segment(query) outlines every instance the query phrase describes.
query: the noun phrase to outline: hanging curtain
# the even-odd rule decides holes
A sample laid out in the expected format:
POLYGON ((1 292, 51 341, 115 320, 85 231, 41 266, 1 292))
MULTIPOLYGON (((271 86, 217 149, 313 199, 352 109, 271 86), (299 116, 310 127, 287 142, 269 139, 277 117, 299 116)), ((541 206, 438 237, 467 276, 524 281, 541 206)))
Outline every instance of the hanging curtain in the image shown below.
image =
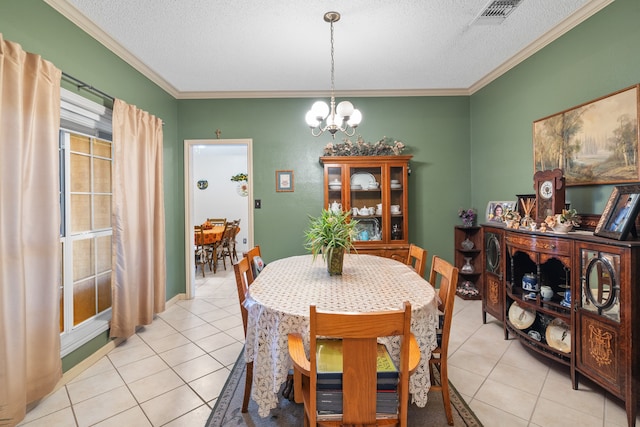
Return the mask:
POLYGON ((128 337, 134 334, 136 326, 151 324, 155 314, 164 311, 166 290, 165 241, 165 227, 163 185, 163 144, 162 121, 154 116, 116 98, 114 103, 113 114, 114 171, 113 178, 113 245, 112 306, 111 337, 128 337))
POLYGON ((61 377, 59 291, 60 279, 60 216, 59 160, 60 88, 61 71, 38 55, 24 52, 19 44, 4 40, 0 33, 0 296, 0 425, 14 425, 24 418, 27 404, 43 397, 51 391, 61 377))

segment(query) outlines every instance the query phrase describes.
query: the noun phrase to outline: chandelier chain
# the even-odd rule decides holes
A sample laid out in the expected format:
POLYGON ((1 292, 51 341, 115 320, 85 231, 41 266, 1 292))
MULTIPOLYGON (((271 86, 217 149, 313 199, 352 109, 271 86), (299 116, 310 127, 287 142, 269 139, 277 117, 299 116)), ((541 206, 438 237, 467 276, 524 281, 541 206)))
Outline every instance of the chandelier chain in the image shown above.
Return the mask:
POLYGON ((331 49, 330 51, 331 59, 331 92, 332 98, 334 95, 335 86, 334 88, 335 81, 334 74, 334 30, 333 19, 330 24, 331 49))

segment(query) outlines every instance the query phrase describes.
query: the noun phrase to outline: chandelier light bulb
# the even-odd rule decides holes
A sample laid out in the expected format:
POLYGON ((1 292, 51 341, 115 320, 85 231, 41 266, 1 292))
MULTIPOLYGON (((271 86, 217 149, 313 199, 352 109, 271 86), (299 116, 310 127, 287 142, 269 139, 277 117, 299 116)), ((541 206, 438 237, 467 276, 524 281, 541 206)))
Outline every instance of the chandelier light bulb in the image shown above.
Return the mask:
POLYGON ((355 128, 358 126, 362 119, 362 115, 360 111, 358 109, 354 109, 347 123, 347 124, 353 128, 355 128))
POLYGON ((321 122, 317 117, 312 110, 311 110, 306 113, 305 120, 308 125, 312 128, 314 128, 318 126, 321 122))
POLYGON ((336 112, 339 117, 347 119, 351 116, 354 110, 354 107, 352 103, 348 101, 342 101, 337 105, 336 112))
POLYGON ((312 106, 311 110, 314 114, 316 118, 320 121, 324 120, 329 114, 330 110, 329 111, 329 107, 326 102, 322 101, 316 101, 312 106))

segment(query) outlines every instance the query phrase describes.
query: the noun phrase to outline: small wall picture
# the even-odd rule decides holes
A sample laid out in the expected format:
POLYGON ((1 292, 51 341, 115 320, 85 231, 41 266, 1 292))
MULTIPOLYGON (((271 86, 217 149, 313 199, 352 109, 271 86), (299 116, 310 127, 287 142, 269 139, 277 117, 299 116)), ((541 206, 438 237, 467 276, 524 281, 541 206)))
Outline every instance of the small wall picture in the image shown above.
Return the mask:
POLYGON ((503 224, 502 216, 509 210, 514 210, 516 206, 516 201, 490 201, 487 206, 486 213, 486 223, 496 223, 503 224))
POLYGON ((635 220, 640 208, 640 185, 619 185, 614 187, 603 213, 594 232, 595 235, 620 240, 625 240, 630 231, 634 237, 638 234, 635 228, 635 220))
POLYGON ((276 170, 276 192, 294 192, 294 179, 293 170, 276 170))

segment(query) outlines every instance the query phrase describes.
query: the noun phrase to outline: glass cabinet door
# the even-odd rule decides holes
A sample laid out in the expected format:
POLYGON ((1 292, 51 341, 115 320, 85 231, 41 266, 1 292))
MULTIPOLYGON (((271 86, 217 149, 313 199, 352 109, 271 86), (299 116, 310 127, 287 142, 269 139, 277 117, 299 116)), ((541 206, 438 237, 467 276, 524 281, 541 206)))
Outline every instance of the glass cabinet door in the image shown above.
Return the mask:
POLYGON ((363 166, 361 167, 349 167, 349 173, 350 181, 349 183, 352 217, 358 221, 358 241, 378 241, 382 240, 383 224, 383 217, 384 209, 388 209, 383 204, 381 184, 383 177, 383 169, 379 166, 363 166))
POLYGON ((342 171, 342 167, 338 166, 328 166, 326 170, 327 172, 327 182, 325 183, 327 186, 327 196, 325 199, 328 204, 325 208, 328 208, 328 206, 335 202, 339 203, 343 205, 343 209, 346 209, 342 195, 345 184, 343 181, 342 171))
POLYGON ((605 317, 614 321, 620 322, 620 284, 618 283, 620 275, 620 256, 616 254, 607 253, 595 250, 585 249, 581 249, 581 284, 582 288, 581 303, 581 308, 605 317))
POLYGON ((406 238, 404 227, 403 228, 405 211, 407 207, 403 205, 405 199, 404 194, 406 183, 404 168, 400 166, 396 167, 391 167, 389 176, 390 200, 389 206, 391 217, 391 240, 405 240, 406 238))

